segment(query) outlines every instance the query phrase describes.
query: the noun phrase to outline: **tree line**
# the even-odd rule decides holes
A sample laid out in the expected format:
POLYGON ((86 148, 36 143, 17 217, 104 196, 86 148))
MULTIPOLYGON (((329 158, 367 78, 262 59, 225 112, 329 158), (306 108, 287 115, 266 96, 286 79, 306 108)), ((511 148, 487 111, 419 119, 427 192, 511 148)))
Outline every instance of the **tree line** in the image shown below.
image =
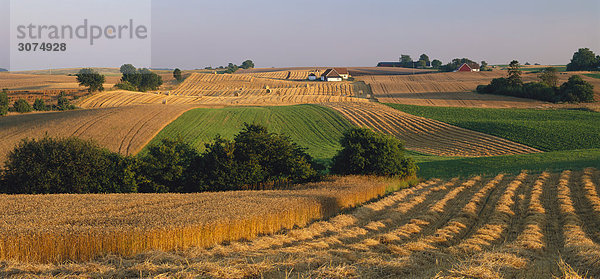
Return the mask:
MULTIPOLYGON (((217 136, 201 153, 180 139, 165 139, 149 146, 145 154, 137 156, 123 156, 99 147, 96 143, 75 138, 54 139, 56 138, 25 139, 10 153, 0 180, 0 192, 14 194, 81 193, 134 193, 191 192, 286 188, 289 184, 318 180, 325 174, 326 167, 314 161, 307 152, 284 135, 269 133, 265 126, 245 124, 244 128, 231 141, 217 136)), ((330 172, 334 174, 357 174, 405 177, 415 176, 418 168, 411 159, 405 157, 402 143, 396 138, 361 128, 355 128, 345 132, 340 141, 343 147, 333 159, 330 172)))
POLYGON ((64 91, 60 92, 60 93, 57 99, 57 104, 55 105, 46 104, 44 100, 40 98, 36 98, 33 104, 31 104, 24 99, 21 98, 17 99, 11 106, 8 96, 8 89, 3 89, 0 93, 0 116, 5 116, 9 112, 27 113, 34 111, 58 111, 71 110, 77 108, 71 104, 64 91))
POLYGON ((508 67, 508 76, 505 78, 499 78, 493 79, 489 85, 479 85, 476 92, 487 94, 507 95, 510 96, 534 99, 551 102, 567 102, 571 103, 588 102, 595 102, 594 98, 593 85, 585 81, 578 75, 571 76, 568 81, 558 86, 557 68, 553 67, 548 67, 543 69, 538 77, 540 82, 523 83, 521 76, 521 66, 517 60, 512 60, 508 67))

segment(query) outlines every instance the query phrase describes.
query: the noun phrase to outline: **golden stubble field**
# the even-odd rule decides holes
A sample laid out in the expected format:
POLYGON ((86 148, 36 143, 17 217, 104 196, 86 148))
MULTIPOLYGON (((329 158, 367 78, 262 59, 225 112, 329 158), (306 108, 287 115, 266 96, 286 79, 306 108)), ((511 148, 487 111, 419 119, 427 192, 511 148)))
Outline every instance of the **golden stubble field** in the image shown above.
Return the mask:
POLYGON ((376 103, 325 103, 325 105, 339 112, 354 124, 361 127, 368 127, 374 130, 394 136, 404 141, 407 149, 422 153, 443 156, 477 157, 536 153, 542 151, 501 138, 447 124, 442 122, 408 114, 384 105, 376 103))
POLYGON ((0 165, 3 165, 9 152, 24 138, 40 138, 45 136, 56 137, 66 137, 73 136, 85 139, 93 139, 102 146, 116 152, 126 155, 132 155, 138 152, 163 128, 186 111, 199 105, 145 105, 143 106, 135 106, 99 109, 94 109, 15 115, 0 118, 0 165))
POLYGON ((270 278, 553 278, 578 278, 573 270, 581 275, 600 276, 600 236, 597 229, 600 224, 600 170, 590 168, 583 171, 565 171, 558 173, 531 173, 524 171, 517 175, 499 174, 494 177, 473 177, 444 180, 434 179, 423 182, 414 187, 396 192, 381 199, 323 221, 313 223, 304 228, 297 228, 278 234, 260 237, 250 241, 232 242, 207 248, 193 248, 170 252, 149 252, 130 257, 108 255, 89 262, 44 265, 4 262, 1 275, 28 276, 137 277, 270 278))

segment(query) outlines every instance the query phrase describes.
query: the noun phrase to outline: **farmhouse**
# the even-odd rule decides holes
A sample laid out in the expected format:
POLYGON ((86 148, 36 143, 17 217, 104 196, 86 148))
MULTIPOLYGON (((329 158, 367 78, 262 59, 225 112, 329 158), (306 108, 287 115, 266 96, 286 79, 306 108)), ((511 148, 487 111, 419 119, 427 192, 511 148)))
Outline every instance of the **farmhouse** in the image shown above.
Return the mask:
POLYGON ((321 76, 321 80, 324 81, 338 81, 338 82, 343 80, 342 76, 334 69, 332 67, 331 69, 327 69, 321 76))
POLYGON ((476 63, 464 63, 454 72, 479 72, 480 70, 480 66, 476 63))
POLYGON ((334 68, 335 71, 345 80, 349 79, 350 75, 348 69, 346 68, 334 68))

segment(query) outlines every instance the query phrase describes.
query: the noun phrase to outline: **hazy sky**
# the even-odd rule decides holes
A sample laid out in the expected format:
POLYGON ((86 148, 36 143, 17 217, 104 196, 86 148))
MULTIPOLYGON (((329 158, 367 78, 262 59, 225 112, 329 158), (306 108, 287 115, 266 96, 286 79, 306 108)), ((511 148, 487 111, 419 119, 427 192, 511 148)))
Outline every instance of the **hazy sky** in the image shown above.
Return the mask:
MULTIPOLYGON (((401 54, 408 54, 417 59, 422 52, 445 62, 453 58, 465 57, 494 64, 506 63, 515 58, 523 63, 566 64, 579 47, 588 47, 600 53, 600 0, 518 0, 491 1, 473 0, 436 1, 430 0, 409 1, 389 0, 330 0, 326 1, 238 0, 207 1, 203 0, 152 0, 152 66, 189 69, 225 65, 229 62, 238 63, 246 59, 253 59, 258 67, 299 66, 374 66, 379 61, 396 61, 401 54)), ((0 0, 0 38, 8 38, 10 22, 6 20, 9 0, 0 0)), ((9 66, 8 39, 1 39, 0 44, 0 68, 9 66)))

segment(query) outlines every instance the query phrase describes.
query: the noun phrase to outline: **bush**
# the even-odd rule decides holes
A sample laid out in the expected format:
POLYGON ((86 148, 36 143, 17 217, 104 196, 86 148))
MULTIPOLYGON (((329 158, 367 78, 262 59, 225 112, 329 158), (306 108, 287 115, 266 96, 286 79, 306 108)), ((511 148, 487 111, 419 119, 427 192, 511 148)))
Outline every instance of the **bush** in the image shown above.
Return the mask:
POLYGON ((33 109, 37 111, 45 111, 47 110, 47 106, 46 106, 44 101, 43 100, 38 98, 38 99, 35 100, 33 105, 33 109))
POLYGON ((33 111, 31 106, 26 100, 22 99, 18 99, 13 105, 14 111, 21 113, 25 113, 33 111))
POLYGON ((72 110, 76 108, 74 105, 70 104, 70 102, 67 98, 66 96, 67 96, 65 92, 60 92, 59 96, 57 100, 57 104, 56 109, 61 111, 72 110))
POLYGON ((0 116, 3 116, 7 114, 8 112, 9 106, 9 102, 7 94, 7 89, 6 91, 5 89, 0 92, 0 116))
POLYGON ((365 128, 354 128, 345 132, 340 142, 343 148, 333 159, 333 164, 331 169, 331 173, 343 175, 353 174, 370 175, 395 176, 403 178, 416 175, 418 168, 410 158, 405 158, 403 145, 400 140, 391 136, 377 133, 365 128))
POLYGON ((578 75, 574 75, 569 78, 567 82, 563 83, 560 88, 560 100, 564 102, 594 102, 594 98, 593 85, 585 81, 578 75))
POLYGON ((125 158, 101 148, 93 142, 72 138, 58 139, 44 138, 37 140, 23 140, 9 155, 5 167, 5 181, 2 192, 11 193, 43 194, 56 193, 98 193, 121 192, 136 192, 136 184, 133 173, 134 159, 130 158, 125 158))
POLYGON ((157 144, 152 145, 148 148, 148 152, 145 156, 141 158, 141 169, 143 180, 139 189, 140 192, 198 192, 201 182, 197 178, 196 172, 202 172, 202 169, 192 168, 193 164, 197 163, 200 157, 196 150, 181 140, 164 139, 157 144))
POLYGON ((132 84, 128 81, 122 81, 122 82, 115 84, 115 86, 114 87, 118 89, 130 91, 137 91, 137 87, 132 84))

